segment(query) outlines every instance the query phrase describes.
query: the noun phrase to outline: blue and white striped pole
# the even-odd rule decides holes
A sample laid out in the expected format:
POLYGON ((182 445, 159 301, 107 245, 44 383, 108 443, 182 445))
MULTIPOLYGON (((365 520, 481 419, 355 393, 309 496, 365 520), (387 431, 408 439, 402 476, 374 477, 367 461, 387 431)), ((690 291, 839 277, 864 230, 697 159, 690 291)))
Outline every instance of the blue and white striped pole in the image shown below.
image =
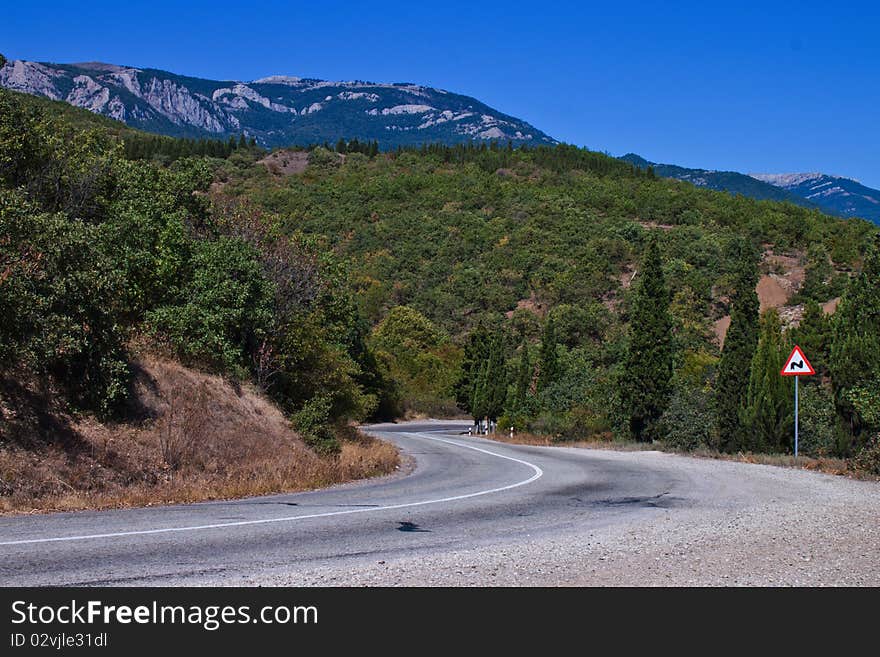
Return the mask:
POLYGON ((798 456, 798 401, 798 388, 799 376, 795 376, 795 393, 794 398, 795 402, 794 407, 794 455, 796 459, 798 456))

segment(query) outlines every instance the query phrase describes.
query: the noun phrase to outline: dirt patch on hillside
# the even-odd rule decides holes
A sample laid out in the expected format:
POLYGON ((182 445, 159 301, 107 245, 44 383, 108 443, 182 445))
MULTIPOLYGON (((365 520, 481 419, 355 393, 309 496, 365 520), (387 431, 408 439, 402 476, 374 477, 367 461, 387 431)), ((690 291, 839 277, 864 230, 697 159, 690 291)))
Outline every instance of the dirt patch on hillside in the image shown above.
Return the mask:
POLYGON ((146 356, 137 365, 135 394, 128 422, 108 424, 70 414, 60 406, 52 390, 40 389, 38 382, 8 375, 0 381, 0 513, 134 506, 228 498, 309 489, 390 472, 400 465, 397 450, 389 444, 349 431, 338 456, 320 456, 306 446, 280 411, 255 389, 184 367, 177 362, 146 356))
POLYGON ((821 306, 825 314, 834 314, 836 311, 841 299, 840 297, 836 297, 820 305, 821 306))
POLYGON ((720 318, 713 323, 713 330, 717 341, 720 348, 723 348, 724 343, 726 336, 726 334, 729 329, 731 321, 731 315, 727 315, 720 318))
POLYGON ((638 223, 643 227, 647 229, 657 229, 667 231, 674 229, 677 226, 670 224, 662 224, 655 221, 639 221, 638 223))
POLYGON ((522 299, 517 302, 515 310, 506 312, 506 317, 511 318, 516 310, 522 309, 531 312, 539 317, 543 317, 549 309, 549 304, 538 299, 536 295, 533 292, 528 299, 522 299))
POLYGON ((761 276, 756 289, 760 306, 760 311, 763 312, 770 308, 779 308, 785 305, 788 301, 793 292, 784 283, 785 279, 781 277, 771 274, 761 276))
POLYGON ((636 266, 629 264, 631 265, 625 265, 624 269, 618 276, 618 281, 622 289, 626 289, 630 288, 637 274, 636 266))
POLYGON ((307 168, 309 161, 309 153, 305 151, 280 150, 272 153, 256 162, 265 166, 272 175, 282 176, 291 175, 302 173, 307 168))

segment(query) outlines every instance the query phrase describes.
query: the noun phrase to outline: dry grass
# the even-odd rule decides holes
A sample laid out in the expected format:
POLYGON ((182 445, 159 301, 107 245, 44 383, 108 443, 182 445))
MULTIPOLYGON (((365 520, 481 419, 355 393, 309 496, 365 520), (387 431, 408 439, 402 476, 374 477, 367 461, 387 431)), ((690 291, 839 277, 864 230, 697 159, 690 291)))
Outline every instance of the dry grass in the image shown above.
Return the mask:
POLYGON ((701 450, 692 452, 679 452, 685 455, 700 458, 709 458, 790 468, 810 470, 838 476, 845 476, 857 479, 877 479, 877 477, 854 468, 849 460, 833 457, 820 457, 800 456, 796 458, 792 455, 784 454, 740 453, 730 454, 722 453, 712 450, 701 450))
POLYGON ((660 443, 641 443, 633 441, 600 440, 570 441, 555 439, 550 436, 526 433, 515 433, 512 439, 507 433, 500 432, 488 438, 498 442, 538 446, 560 446, 590 449, 601 449, 619 451, 661 451, 699 458, 707 458, 748 463, 761 464, 816 471, 839 476, 846 476, 859 479, 877 479, 879 478, 854 468, 847 460, 841 458, 800 456, 796 459, 793 455, 750 453, 723 453, 715 450, 705 449, 687 452, 670 448, 660 443))
POLYGON ((3 416, 0 425, 0 514, 135 506, 220 499, 310 489, 391 472, 399 466, 399 455, 395 447, 351 430, 346 431, 339 455, 322 457, 307 448, 278 409, 252 389, 154 357, 145 357, 140 363, 136 386, 136 401, 131 410, 132 422, 111 425, 69 416, 53 405, 51 394, 20 393, 29 387, 7 383, 0 391, 3 416), (19 390, 18 398, 9 390, 19 390))

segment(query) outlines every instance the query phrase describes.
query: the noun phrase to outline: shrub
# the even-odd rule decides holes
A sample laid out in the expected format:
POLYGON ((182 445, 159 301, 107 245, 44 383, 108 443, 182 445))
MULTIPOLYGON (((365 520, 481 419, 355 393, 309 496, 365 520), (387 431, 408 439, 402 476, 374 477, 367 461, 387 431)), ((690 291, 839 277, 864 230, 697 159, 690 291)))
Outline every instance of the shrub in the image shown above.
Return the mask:
POLYGON ((0 357, 0 361, 24 363, 35 371, 53 374, 78 406, 109 416, 119 409, 128 392, 129 374, 123 344, 125 336, 115 317, 120 282, 107 258, 97 248, 96 230, 93 226, 67 218, 61 213, 41 213, 18 193, 0 190, 0 357))
POLYGON ((799 451, 806 455, 813 456, 828 456, 834 454, 837 450, 837 444, 835 428, 836 413, 834 404, 831 394, 824 386, 815 384, 807 384, 800 387, 799 396, 799 451))
POLYGON ((329 418, 332 402, 328 396, 316 396, 306 402, 293 419, 293 423, 301 435, 306 444, 320 454, 333 454, 338 453, 341 447, 329 423, 329 418))
POLYGON ((192 278, 185 287, 178 303, 160 307, 148 313, 147 318, 154 331, 165 335, 177 352, 187 360, 206 364, 217 369, 235 372, 243 370, 247 355, 253 351, 272 320, 273 289, 262 273, 262 267, 253 248, 238 239, 221 237, 217 240, 197 243, 194 248, 192 278))
POLYGON ((851 461, 851 465, 855 470, 875 475, 880 475, 880 434, 873 437, 851 461))
POLYGON ((675 389, 669 404, 660 421, 660 432, 663 442, 674 448, 688 451, 713 445, 715 428, 717 423, 714 397, 705 387, 680 384, 675 389))

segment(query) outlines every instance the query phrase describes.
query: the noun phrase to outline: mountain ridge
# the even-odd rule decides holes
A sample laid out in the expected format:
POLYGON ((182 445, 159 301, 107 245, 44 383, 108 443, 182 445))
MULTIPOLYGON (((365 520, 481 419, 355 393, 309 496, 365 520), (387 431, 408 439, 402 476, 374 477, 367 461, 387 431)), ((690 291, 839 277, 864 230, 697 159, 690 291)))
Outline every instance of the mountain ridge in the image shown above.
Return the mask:
POLYGON ((723 171, 683 167, 677 165, 652 162, 634 153, 629 153, 618 158, 643 169, 651 166, 657 176, 673 178, 689 182, 699 187, 739 194, 760 200, 788 201, 800 206, 816 209, 817 205, 767 182, 756 179, 748 175, 733 171, 723 171))
POLYGON ((765 174, 757 173, 748 174, 754 178, 774 185, 789 192, 800 196, 820 206, 827 212, 843 217, 863 217, 880 224, 880 190, 871 188, 850 177, 830 175, 819 172, 806 173, 765 174))
POLYGON ((643 169, 651 166, 657 175, 686 181, 701 187, 743 195, 762 200, 786 201, 808 208, 818 209, 829 214, 844 218, 860 217, 880 225, 880 190, 872 189, 849 177, 828 175, 820 172, 806 173, 747 173, 690 168, 675 165, 654 163, 634 153, 629 153, 618 158, 643 169))
POLYGON ((378 141, 384 148, 433 142, 455 143, 498 140, 530 145, 555 144, 556 140, 524 121, 495 110, 477 99, 441 89, 410 83, 381 83, 358 80, 332 81, 285 75, 268 75, 252 81, 216 80, 186 76, 158 69, 133 67, 101 62, 61 64, 9 59, 0 70, 0 85, 10 89, 65 102, 123 122, 132 127, 176 137, 219 138, 242 134, 265 147, 317 143, 347 138, 378 141))

